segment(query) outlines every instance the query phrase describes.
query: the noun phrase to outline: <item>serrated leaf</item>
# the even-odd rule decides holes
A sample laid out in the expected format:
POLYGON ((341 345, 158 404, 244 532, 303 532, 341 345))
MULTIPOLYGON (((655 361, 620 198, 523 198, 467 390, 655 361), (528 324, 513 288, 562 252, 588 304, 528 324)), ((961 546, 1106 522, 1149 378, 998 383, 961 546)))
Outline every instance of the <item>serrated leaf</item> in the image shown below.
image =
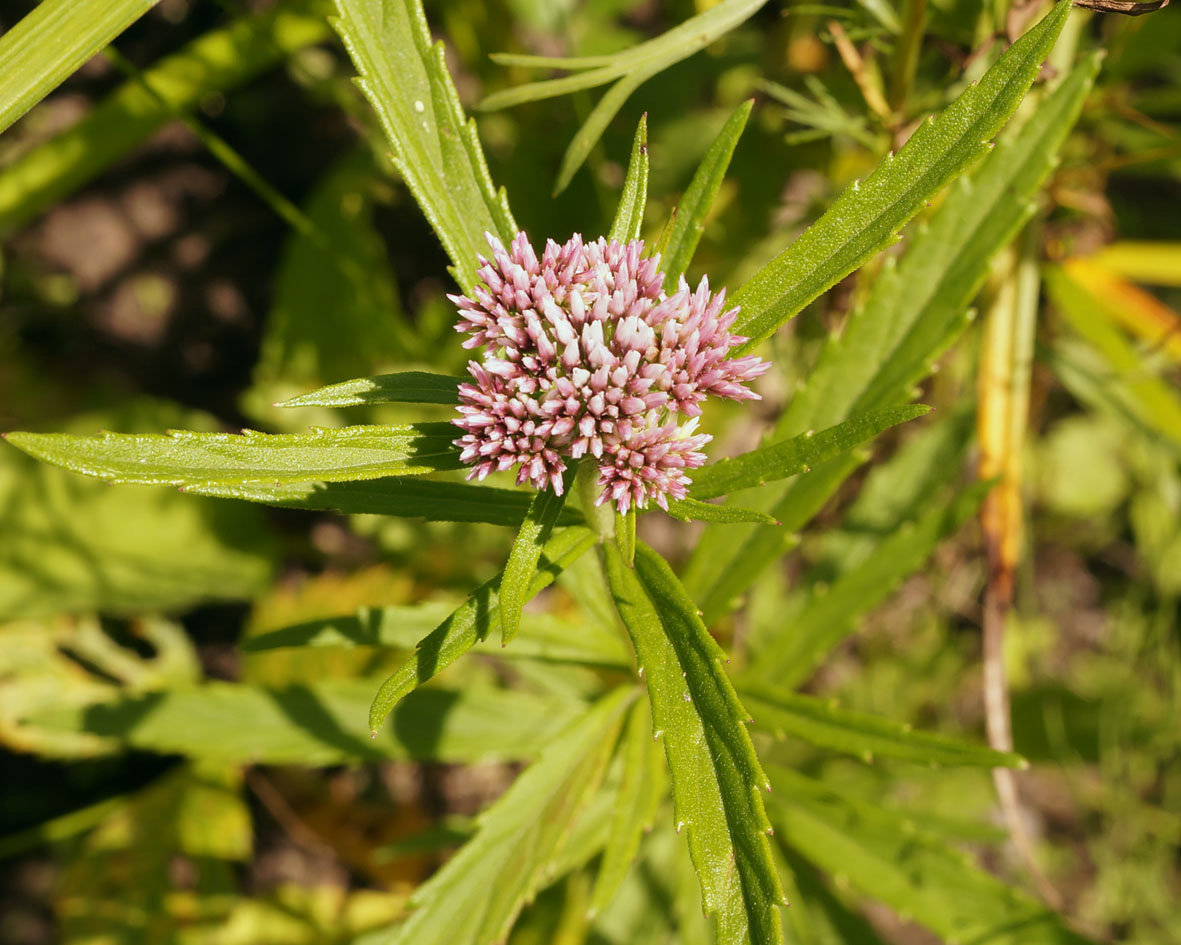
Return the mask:
MULTIPOLYGON (((411 692, 441 671, 486 637, 490 629, 498 620, 498 576, 478 589, 467 602, 454 610, 435 630, 419 641, 416 653, 383 683, 373 700, 369 713, 370 730, 376 732, 396 705, 411 692)), ((585 527, 566 528, 554 536, 542 550, 543 563, 533 576, 526 594, 526 599, 534 596, 551 583, 564 568, 596 543, 595 535, 585 527)))
POLYGON ((646 701, 637 701, 630 712, 620 746, 622 757, 622 773, 606 836, 606 844, 591 898, 590 911, 592 915, 601 911, 610 903, 637 855, 644 832, 650 828, 659 802, 664 793, 664 765, 659 744, 651 737, 652 725, 651 711, 646 701))
MULTIPOLYGON (((965 309, 986 278, 991 258, 1012 239, 1034 210, 1032 199, 1057 161, 1057 152, 1078 115, 1098 67, 1098 55, 1084 60, 1015 134, 1006 136, 976 172, 957 181, 926 227, 920 227, 900 264, 888 258, 865 305, 855 310, 842 334, 829 339, 812 374, 781 416, 774 435, 776 440, 837 423, 857 412, 884 407, 910 398, 911 386, 927 374, 936 359, 958 337, 971 318, 965 309)), ((744 539, 732 529, 703 536, 686 572, 686 582, 696 590, 709 622, 718 618, 785 549, 785 537, 804 526, 862 460, 854 453, 823 464, 776 495, 768 490, 759 505, 785 524, 782 533, 752 530, 744 539)))
MULTIPOLYGON (((142 79, 132 79, 120 86, 69 127, 16 157, 0 174, 0 235, 20 229, 43 210, 71 194, 174 117, 174 110, 186 111, 198 104, 202 96, 235 88, 293 52, 322 40, 330 34, 321 9, 327 5, 311 0, 273 7, 254 16, 245 16, 220 29, 206 33, 144 70, 142 79)), ((44 60, 44 46, 35 42, 26 48, 34 52, 40 65, 44 60)), ((102 2, 89 5, 113 11, 119 5, 102 2)), ((63 4, 40 4, 37 14, 63 4)), ((77 14, 86 4, 67 0, 77 14)))
POLYGON ((411 403, 451 405, 459 402, 457 386, 466 378, 415 371, 410 371, 355 379, 326 386, 288 400, 278 405, 286 408, 315 406, 340 407, 390 403, 411 403))
MULTIPOLYGON (((285 627, 245 639, 238 645, 241 652, 260 652, 293 647, 338 647, 371 646, 414 648, 425 635, 454 613, 455 605, 447 602, 428 602, 419 605, 361 608, 352 614, 314 620, 285 627)), ((503 648, 488 639, 479 640, 473 647, 492 656, 507 659, 533 659, 547 662, 572 663, 618 668, 629 664, 630 658, 614 630, 592 621, 572 621, 550 614, 524 614, 520 633, 512 648, 503 648)))
POLYGON ((446 66, 443 43, 433 43, 420 0, 336 0, 338 17, 333 24, 342 39, 359 74, 358 83, 378 115, 393 149, 395 164, 452 259, 456 279, 466 293, 476 282, 477 256, 486 250, 485 233, 492 233, 507 244, 517 230, 503 192, 495 192, 473 122, 466 118, 446 66))
POLYGON ((769 336, 807 304, 896 239, 899 229, 934 195, 987 151, 988 143, 1016 109, 1050 51, 1071 9, 1070 0, 1059 0, 1041 22, 1014 43, 977 83, 966 90, 938 117, 921 124, 897 155, 890 154, 867 179, 853 183, 819 220, 734 294, 732 302, 742 308, 733 329, 751 340, 737 350, 744 352, 769 336))
POLYGON ((812 466, 844 453, 893 426, 916 418, 929 412, 930 408, 924 405, 907 405, 873 411, 817 433, 808 433, 711 464, 694 471, 690 493, 693 498, 707 499, 754 487, 809 471, 812 466))
POLYGON ((865 713, 839 708, 829 700, 786 691, 781 687, 756 689, 743 686, 740 690, 745 704, 751 708, 757 726, 781 736, 790 735, 803 739, 815 745, 865 758, 889 757, 935 766, 1028 767, 1023 758, 1011 752, 1001 752, 937 734, 913 731, 907 724, 865 713))
POLYGON ((140 17, 153 7, 158 0, 45 0, 0 37, 0 133, 6 129, 140 17))
POLYGON ((576 707, 569 702, 486 686, 424 690, 402 702, 385 734, 372 740, 363 723, 375 681, 349 678, 281 689, 217 681, 88 706, 71 706, 43 711, 30 721, 48 730, 87 733, 118 740, 130 748, 164 754, 178 754, 213 763, 327 765, 394 758, 463 762, 530 757, 568 722, 576 707))
POLYGON ((760 682, 780 688, 792 688, 808 677, 822 658, 854 628, 857 620, 893 592, 901 581, 922 566, 941 541, 952 534, 975 513, 990 483, 970 487, 952 500, 937 500, 929 505, 910 527, 904 527, 879 544, 873 556, 860 566, 841 576, 836 582, 814 594, 807 607, 752 662, 752 671, 760 682))
POLYGON ((698 500, 687 496, 685 499, 670 501, 667 512, 670 516, 683 522, 696 521, 723 524, 732 524, 747 523, 769 525, 779 525, 778 521, 766 513, 757 510, 726 504, 714 504, 698 500))
POLYGON ((649 167, 647 135, 647 113, 641 116, 636 132, 628 167, 615 217, 608 238, 622 243, 639 238, 646 205, 649 167))
POLYGON ((671 774, 677 830, 686 829, 689 848, 700 881, 706 912, 715 917, 719 945, 782 943, 782 932, 777 910, 784 897, 771 858, 761 792, 768 785, 744 726, 747 716, 723 669, 724 655, 705 629, 691 601, 665 561, 643 544, 637 548, 634 570, 628 567, 612 543, 604 544, 609 584, 636 651, 640 669, 647 682, 657 737, 663 738, 671 774))
POLYGON ((119 483, 194 486, 210 484, 306 482, 311 479, 330 481, 363 480, 460 468, 459 453, 452 443, 456 429, 448 423, 426 423, 397 426, 358 426, 335 429, 317 429, 301 434, 267 434, 249 430, 239 434, 174 431, 164 434, 122 434, 105 432, 89 435, 16 432, 4 435, 9 442, 35 457, 73 471, 119 483))
POLYGON ((499 586, 499 609, 502 646, 506 646, 515 637, 520 625, 522 609, 527 599, 534 595, 529 592, 542 551, 561 512, 574 477, 574 467, 566 471, 563 490, 560 494, 551 489, 542 489, 535 494, 511 548, 509 557, 503 569, 499 586))
POLYGON ((783 768, 770 769, 778 789, 769 801, 777 838, 826 871, 836 874, 863 894, 881 900, 895 912, 928 927, 945 941, 986 942, 997 945, 1086 945, 1088 940, 1070 931, 1061 918, 1045 906, 976 866, 969 857, 922 829, 923 815, 918 811, 909 820, 869 804, 852 801, 824 785, 783 768))
POLYGON ((534 897, 550 878, 574 820, 595 794, 619 730, 622 714, 634 693, 620 688, 598 702, 549 743, 537 759, 493 806, 481 815, 479 832, 426 883, 418 888, 410 900, 411 915, 395 932, 390 945, 488 945, 504 941, 523 905, 534 897))
MULTIPOLYGON (((288 508, 336 511, 345 514, 375 514, 451 522, 479 522, 515 527, 521 524, 531 500, 529 492, 464 483, 446 482, 416 478, 392 477, 343 483, 300 482, 278 485, 259 483, 204 484, 186 487, 186 493, 236 499, 288 508)), ((582 523, 581 513, 565 506, 556 523, 563 525, 582 523)))
POLYGON ((668 236, 667 246, 662 255, 662 269, 666 277, 666 286, 671 290, 688 268, 704 230, 705 220, 723 180, 734 151, 747 123, 754 101, 748 100, 739 106, 726 122, 707 151, 676 208, 676 216, 668 236))

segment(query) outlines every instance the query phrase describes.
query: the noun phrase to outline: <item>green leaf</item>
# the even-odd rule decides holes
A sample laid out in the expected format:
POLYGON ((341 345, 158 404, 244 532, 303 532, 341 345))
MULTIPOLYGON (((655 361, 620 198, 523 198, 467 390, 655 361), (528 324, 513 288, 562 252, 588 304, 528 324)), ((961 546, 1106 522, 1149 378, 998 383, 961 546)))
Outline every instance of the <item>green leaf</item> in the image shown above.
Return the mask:
MULTIPOLYGON (((435 630, 419 641, 416 653, 383 683, 373 700, 369 713, 370 731, 376 732, 393 709, 403 698, 441 671, 486 637, 490 629, 498 620, 498 576, 478 589, 469 600, 452 612, 435 630)), ((525 598, 531 598, 548 586, 563 569, 596 543, 595 535, 586 528, 575 527, 565 529, 554 536, 542 550, 543 565, 533 574, 525 598)))
MULTIPOLYGON (((172 489, 120 490, 41 464, 12 449, 0 447, 0 502, 3 537, 0 541, 0 620, 97 611, 126 615, 182 609, 207 601, 247 600, 267 588, 280 548, 260 509, 217 503, 190 501, 172 489)), ((89 415, 76 421, 90 427, 114 421, 134 426, 156 427, 172 422, 199 424, 210 418, 169 406, 136 402, 114 414, 89 415)))
MULTIPOLYGON (((957 180, 927 226, 920 225, 902 263, 888 257, 865 305, 854 310, 843 332, 829 339, 813 372, 785 410, 775 429, 776 440, 836 424, 859 412, 885 407, 912 398, 911 386, 930 372, 937 357, 959 336, 971 317, 964 311, 988 274, 991 258, 1011 240, 1034 211, 1033 198, 1057 161, 1057 152, 1078 115, 1094 77, 1099 57, 1089 57, 1043 102, 1023 126, 1007 134, 975 173, 957 180)), ((778 494, 767 489, 759 506, 784 523, 783 532, 752 531, 743 539, 734 529, 704 534, 686 572, 686 582, 695 589, 709 621, 715 620, 786 549, 785 538, 804 526, 863 459, 854 453, 828 461, 778 494)))
POLYGON ((647 135, 647 112, 641 118, 635 134, 632 151, 617 210, 608 238, 622 243, 639 238, 646 205, 649 167, 647 135))
MULTIPOLYGON (((351 614, 314 620, 274 630, 243 640, 239 646, 242 652, 263 652, 282 648, 375 646, 411 649, 455 611, 454 603, 434 601, 411 606, 364 607, 351 614)), ((592 621, 572 621, 550 614, 527 614, 523 616, 520 634, 510 649, 496 646, 488 639, 479 640, 474 647, 498 658, 535 660, 616 668, 628 665, 630 658, 615 630, 592 621)))
POLYGON ((907 405, 873 411, 817 433, 808 433, 705 466, 694 472, 690 493, 693 498, 705 499, 763 485, 767 482, 808 472, 814 465, 846 452, 893 426, 925 415, 931 409, 924 405, 907 405))
POLYGON ((140 17, 155 5, 156 0, 45 0, 0 37, 0 133, 6 129, 140 17))
POLYGON ((770 525, 780 524, 775 518, 761 511, 725 504, 714 504, 698 500, 687 496, 685 499, 670 501, 667 513, 672 517, 684 522, 695 521, 723 524, 748 523, 770 525))
POLYGON ((609 57, 590 57, 561 61, 500 56, 499 60, 506 63, 587 70, 574 75, 531 83, 491 94, 480 105, 480 110, 492 110, 594 87, 615 81, 613 86, 604 94, 576 134, 565 152, 554 189, 555 194, 565 188, 625 101, 638 86, 661 71, 702 49, 746 20, 765 4, 767 0, 725 0, 671 29, 659 37, 609 57))
POLYGON ((391 403, 412 403, 452 405, 459 402, 457 388, 466 378, 415 371, 409 371, 364 378, 359 378, 323 387, 283 402, 280 406, 289 408, 314 406, 339 407, 391 403))
POLYGON ((854 629, 857 619, 886 598, 903 580, 922 566, 942 540, 948 537, 973 516, 991 483, 971 487, 951 501, 939 500, 929 505, 915 521, 881 542, 866 562, 842 576, 830 586, 818 590, 806 608, 767 644, 757 660, 752 660, 752 672, 760 682, 778 689, 793 687, 807 678, 825 655, 854 629))
POLYGON ((731 301, 742 308, 733 330, 751 339, 738 350, 747 350, 769 336, 814 299, 897 238, 898 230, 932 197, 987 150, 989 142, 1016 109, 1050 51, 1071 9, 1071 0, 1059 0, 1041 22, 1013 44, 979 81, 961 94, 940 116, 923 123, 896 156, 892 152, 867 179, 853 183, 823 216, 784 251, 739 289, 731 301))
POLYGON ((671 291, 680 276, 686 272, 702 235, 706 218, 726 173, 738 141, 744 130, 753 105, 753 100, 747 100, 731 115, 707 151, 678 205, 661 266, 666 276, 666 285, 671 291))
POLYGON ((658 743, 651 737, 652 727, 651 711, 646 701, 637 701, 630 712, 621 744, 622 772, 606 838, 606 845, 595 883, 590 909, 592 915, 603 910, 610 903, 639 851, 642 836, 651 826, 659 802, 664 793, 664 764, 658 743))
POLYGON ((94 705, 44 711, 31 721, 50 730, 89 733, 119 740, 129 748, 166 754, 179 754, 216 763, 326 765, 393 758, 463 762, 530 757, 568 722, 575 709, 571 703, 487 686, 468 686, 461 690, 432 688, 415 694, 399 707, 385 736, 371 740, 363 722, 374 684, 370 679, 327 680, 306 686, 280 689, 218 681, 94 705))
POLYGON ((67 469, 117 483, 191 485, 264 482, 268 483, 359 480, 460 468, 458 450, 452 445, 455 429, 448 423, 425 423, 399 426, 357 426, 338 429, 313 429, 310 433, 270 435, 249 430, 239 434, 172 431, 166 434, 120 434, 105 432, 93 435, 50 434, 19 432, 4 434, 9 442, 33 456, 67 469))
POLYGON ((793 735, 818 746, 858 756, 866 760, 880 756, 900 759, 933 766, 1028 767, 1027 763, 1015 753, 996 751, 937 734, 913 731, 909 725, 877 716, 839 708, 830 700, 785 691, 777 685, 774 690, 741 687, 742 698, 754 713, 757 725, 780 736, 793 735))
POLYGON ((976 866, 971 859, 922 828, 924 817, 920 811, 907 818, 866 803, 853 801, 835 790, 784 768, 774 767, 772 773, 777 789, 770 802, 777 838, 826 871, 839 876, 859 892, 884 902, 895 912, 928 927, 944 941, 986 942, 990 945, 1086 945, 1087 940, 1070 931, 1060 917, 1040 903, 976 866))
POLYGON ((634 693, 620 688, 602 699, 549 743, 536 760, 495 804, 480 816, 479 832, 427 882, 416 890, 409 903, 413 911, 391 939, 391 945, 478 945, 505 941, 519 911, 550 879, 574 821, 595 795, 619 731, 622 715, 634 693))
POLYGON ((636 532, 637 514, 636 507, 633 503, 625 514, 617 514, 615 520, 615 532, 614 537, 618 548, 626 563, 630 566, 634 560, 636 540, 636 532))
POLYGON ((523 522, 515 538, 502 574, 499 589, 499 605, 502 647, 512 641, 519 629, 522 610, 526 600, 534 596, 529 590, 543 549, 562 510, 574 477, 574 469, 566 470, 563 491, 559 494, 551 489, 539 490, 533 498, 523 522))
MULTIPOLYGON (((320 0, 296 0, 232 22, 227 27, 207 33, 145 70, 142 80, 124 82, 73 125, 20 155, 0 173, 0 235, 20 229, 43 210, 70 195, 173 118, 173 110, 192 110, 205 95, 234 89, 293 52, 324 39, 329 33, 320 0)), ((86 7, 115 15, 121 7, 147 9, 152 3, 114 3, 109 0, 42 3, 26 20, 47 16, 60 17, 62 7, 69 8, 71 16, 81 16, 86 7)), ((48 46, 26 36, 23 52, 32 54, 41 74, 48 46)), ((0 46, 16 38, 24 20, 0 41, 0 46)), ((2 75, 17 77, 5 67, 2 75)))
MULTIPOLYGON (((186 492, 199 495, 237 499, 288 508, 337 511, 346 514, 375 514, 424 519, 428 521, 477 522, 519 527, 532 501, 529 492, 464 483, 436 481, 412 477, 386 478, 337 483, 318 481, 272 485, 264 483, 209 483, 185 487, 186 492)), ((557 524, 567 525, 581 523, 582 517, 575 509, 563 507, 557 524)))
POLYGON ((420 0, 336 0, 338 16, 333 22, 359 73, 358 83, 376 111, 393 149, 394 162, 451 258, 456 279, 465 292, 476 283, 477 256, 486 250, 485 233, 492 233, 508 244, 517 231, 503 191, 495 192, 473 121, 465 118, 454 84, 447 70, 443 43, 433 43, 420 0))
POLYGON ((689 847, 701 885, 706 913, 715 916, 720 945, 782 943, 782 932, 777 908, 784 898, 770 853, 761 791, 768 787, 744 724, 748 717, 723 670, 724 655, 701 622, 696 610, 664 559, 642 544, 637 549, 634 571, 626 565, 613 543, 603 545, 611 589, 637 654, 641 674, 646 678, 657 736, 663 738, 671 774, 677 830, 686 829, 689 847))

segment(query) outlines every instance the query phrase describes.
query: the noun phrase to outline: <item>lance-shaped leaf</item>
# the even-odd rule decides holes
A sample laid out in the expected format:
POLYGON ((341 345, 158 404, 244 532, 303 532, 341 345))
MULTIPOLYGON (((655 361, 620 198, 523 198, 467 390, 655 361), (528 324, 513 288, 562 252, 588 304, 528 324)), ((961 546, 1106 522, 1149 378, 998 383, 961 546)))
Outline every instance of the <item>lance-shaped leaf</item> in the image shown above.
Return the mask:
POLYGON ((909 817, 848 797, 846 793, 778 766, 770 770, 778 789, 769 804, 778 839, 824 870, 840 876, 858 892, 880 900, 895 912, 932 929, 941 940, 999 945, 1087 945, 1088 940, 1071 931, 1058 915, 1020 890, 1007 885, 924 827, 924 812, 909 817))
MULTIPOLYGON (((836 424, 859 412, 885 407, 911 398, 911 387, 930 372, 933 364, 970 322, 966 308, 988 274, 991 258, 1008 243, 1034 211, 1034 197, 1057 161, 1057 152, 1078 115, 1098 67, 1099 56, 1086 58, 1015 134, 1006 135, 977 171, 956 181, 928 225, 920 225, 902 262, 888 257, 865 305, 855 310, 843 332, 830 338, 803 389, 796 394, 776 426, 776 440, 836 424)), ((742 536, 733 529, 704 534, 685 574, 686 583, 694 589, 709 621, 718 618, 785 549, 783 536, 804 526, 864 458, 852 453, 827 462, 779 492, 767 490, 758 505, 785 524, 782 534, 763 529, 742 536)))
POLYGON ((651 828, 656 809, 665 789, 665 770, 659 744, 652 739, 652 719, 650 707, 646 701, 637 701, 631 710, 620 746, 622 769, 619 787, 611 813, 605 848, 592 895, 590 911, 592 915, 604 909, 612 900, 639 850, 643 833, 651 828))
POLYGON ((499 55, 492 58, 505 64, 576 70, 576 74, 556 79, 540 81, 494 93, 480 104, 481 109, 490 110, 594 87, 614 81, 613 85, 601 98, 576 134, 563 157, 554 191, 559 192, 564 189, 628 97, 641 84, 662 70, 702 49, 746 20, 765 4, 767 0, 724 0, 704 12, 678 25, 661 36, 625 51, 608 56, 565 59, 499 55))
POLYGON ((647 113, 641 117, 636 131, 628 168, 614 221, 609 234, 609 239, 621 242, 625 242, 639 238, 646 204, 649 169, 649 160, 647 138, 647 113))
POLYGON ((984 153, 995 135, 1016 109, 1050 51, 1072 6, 1070 0, 1060 0, 1041 22, 1011 46, 977 83, 966 90, 938 117, 925 121, 896 156, 892 152, 865 181, 855 181, 817 222, 736 292, 732 301, 742 308, 733 330, 752 339, 738 350, 746 350, 768 337, 806 305, 897 238, 898 230, 934 195, 984 153))
POLYGON ((7 128, 153 6, 158 0, 44 0, 0 38, 0 133, 7 128))
POLYGON ((666 287, 675 287, 678 279, 687 270, 704 230, 705 220, 723 180, 738 141, 744 130, 753 105, 753 100, 747 100, 732 114, 720 131, 696 170, 689 186, 678 203, 663 255, 661 268, 666 276, 666 287))
POLYGON ((1020 756, 1009 752, 1001 752, 937 734, 915 731, 907 724, 869 714, 841 708, 829 700, 785 691, 778 687, 773 690, 765 687, 741 687, 741 694, 745 704, 752 709, 757 726, 781 736, 792 735, 821 747, 858 756, 868 761, 878 756, 895 758, 933 766, 1028 767, 1020 756))
POLYGON ((93 435, 55 434, 17 432, 5 435, 9 442, 33 456, 70 470, 120 483, 193 486, 209 484, 305 482, 309 480, 344 481, 417 474, 460 468, 458 449, 453 446, 454 428, 447 423, 425 423, 397 426, 357 426, 338 429, 314 429, 308 433, 272 435, 248 430, 240 434, 174 431, 164 434, 121 434, 105 432, 93 435))
POLYGON ((657 737, 663 738, 671 775, 677 830, 686 829, 689 847, 700 882, 706 911, 715 917, 719 943, 726 945, 779 943, 783 941, 778 908, 784 897, 771 857, 761 791, 769 788, 744 725, 748 717, 723 669, 725 657, 700 620, 697 611, 666 562, 643 544, 636 549, 635 569, 629 568, 613 543, 605 543, 607 574, 616 603, 635 648, 640 669, 647 682, 657 737))
POLYGON ((54 731, 83 732, 114 739, 131 748, 171 755, 175 754, 227 765, 259 763, 313 765, 331 765, 393 758, 469 762, 533 757, 578 712, 578 704, 490 686, 468 686, 461 690, 434 688, 417 693, 399 707, 386 734, 373 740, 363 726, 364 712, 372 692, 372 679, 331 680, 282 689, 217 681, 86 706, 69 706, 43 711, 32 720, 39 726, 54 731))
MULTIPOLYGON (((384 682, 373 700, 369 714, 370 731, 376 732, 393 709, 404 697, 441 671, 486 637, 490 628, 499 621, 498 576, 481 587, 464 604, 457 608, 433 631, 420 641, 414 655, 409 659, 384 682)), ((561 571, 596 543, 595 535, 585 527, 566 528, 553 537, 542 551, 542 565, 534 574, 526 592, 526 601, 548 586, 561 571)))
POLYGON ((634 693, 620 688, 602 699, 549 743, 537 759, 479 819, 479 832, 426 883, 418 888, 410 900, 411 916, 396 929, 390 945, 485 945, 505 941, 520 910, 552 878, 574 821, 594 797, 617 737, 623 713, 634 693))
POLYGON ((281 403, 281 407, 342 407, 389 403, 412 403, 452 405, 458 403, 458 386, 466 378, 416 371, 410 371, 355 379, 319 388, 281 403))
POLYGON ((773 525, 781 524, 769 514, 757 510, 726 504, 712 504, 689 497, 684 499, 670 501, 667 514, 681 521, 700 521, 719 524, 736 524, 743 523, 773 525))
MULTIPOLYGON (((175 110, 188 110, 210 93, 228 91, 273 65, 282 57, 325 38, 329 32, 319 0, 301 0, 233 21, 223 29, 210 31, 144 70, 142 79, 129 80, 99 102, 76 123, 16 157, 0 176, 0 233, 8 234, 28 223, 37 214, 80 187, 172 119, 175 110)), ((39 70, 44 62, 45 45, 34 42, 25 49, 36 57, 39 70)), ((67 0, 76 15, 88 4, 67 0)), ((113 12, 119 5, 102 0, 97 5, 113 12)), ((41 4, 38 13, 62 4, 41 4)), ((7 34, 14 37, 19 25, 7 34)))
POLYGON ((465 292, 474 287, 478 254, 486 250, 485 233, 492 233, 507 243, 517 230, 503 192, 494 189, 473 121, 466 119, 446 66, 443 43, 433 43, 420 0, 337 0, 338 17, 334 23, 359 73, 358 84, 375 109, 393 149, 394 162, 452 260, 456 279, 465 292))
POLYGON ((908 405, 873 411, 817 433, 808 433, 728 459, 724 459, 695 471, 690 489, 691 496, 698 499, 711 498, 749 488, 809 471, 812 466, 848 451, 894 425, 922 416, 931 410, 926 405, 908 405))
MULTIPOLYGON (((416 478, 392 477, 339 483, 316 481, 275 485, 266 483, 208 483, 184 488, 189 493, 224 498, 231 498, 288 508, 334 511, 346 514, 375 514, 449 522, 479 522, 516 527, 520 525, 530 505, 531 497, 527 492, 464 483, 446 482, 416 478)), ((565 525, 581 523, 582 518, 578 510, 563 508, 556 523, 565 525)))
POLYGON ((533 498, 523 522, 515 538, 502 574, 499 589, 499 603, 502 646, 508 645, 519 630, 522 610, 526 600, 533 596, 529 591, 544 546, 564 506, 566 497, 574 477, 574 469, 568 469, 565 476, 564 488, 560 494, 551 489, 540 490, 533 498))

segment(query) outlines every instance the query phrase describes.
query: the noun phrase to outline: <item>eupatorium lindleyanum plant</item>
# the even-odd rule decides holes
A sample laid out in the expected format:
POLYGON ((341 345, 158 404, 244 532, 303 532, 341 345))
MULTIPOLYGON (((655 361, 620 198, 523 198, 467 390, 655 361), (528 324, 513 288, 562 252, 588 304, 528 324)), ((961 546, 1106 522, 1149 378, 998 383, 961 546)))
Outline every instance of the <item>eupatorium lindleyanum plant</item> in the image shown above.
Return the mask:
MULTIPOLYGON (((769 840, 772 826, 819 865, 852 874, 863 889, 915 915, 905 884, 874 884, 874 871, 842 857, 841 831, 801 827, 804 799, 813 828, 827 803, 814 782, 780 766, 767 778, 747 729, 749 704, 774 726, 833 750, 875 753, 946 765, 1014 765, 1014 756, 926 735, 786 692, 896 576, 890 567, 922 556, 975 505, 974 494, 901 535, 871 589, 853 587, 827 630, 798 634, 732 682, 706 623, 735 609, 743 593, 863 458, 858 445, 926 410, 910 404, 912 389, 965 325, 964 312, 997 253, 1025 220, 1096 71, 1096 59, 1084 61, 1038 104, 1035 118, 984 157, 1041 69, 1070 10, 1062 0, 938 116, 920 124, 906 145, 845 191, 822 218, 729 296, 689 287, 682 278, 751 106, 745 105, 723 127, 651 256, 639 238, 647 187, 647 130, 641 122, 612 231, 596 241, 548 242, 538 258, 494 185, 419 5, 408 0, 338 0, 338 27, 393 150, 398 169, 451 257, 466 346, 486 349, 467 380, 419 372, 358 379, 303 395, 288 406, 343 406, 389 402, 459 404, 455 423, 356 426, 297 434, 10 435, 11 443, 47 461, 116 482, 174 484, 189 492, 289 506, 512 525, 517 531, 503 572, 442 621, 380 689, 369 717, 374 736, 394 706, 500 627, 505 644, 521 629, 523 605, 597 545, 597 580, 629 640, 636 674, 626 680, 619 652, 578 639, 517 641, 559 662, 604 668, 597 699, 533 756, 533 762, 482 819, 479 832, 412 898, 413 911, 392 933, 398 943, 457 945, 504 941, 521 909, 554 877, 599 860, 592 909, 607 909, 663 799, 663 771, 671 780, 672 823, 687 842, 703 904, 724 944, 781 942, 782 873, 769 840), (806 305, 896 239, 900 229, 951 181, 970 170, 972 183, 952 188, 903 262, 890 261, 839 341, 830 345, 765 447, 708 464, 695 424, 708 396, 751 399, 749 383, 770 366, 752 351, 806 305), (636 513, 656 505, 678 519, 710 522, 699 552, 682 574, 635 537, 636 513), (514 471, 524 491, 424 477, 470 466, 473 478, 514 471), (583 480, 578 508, 565 508, 575 463, 583 480), (742 505, 705 501, 746 491, 742 505), (763 800, 773 780, 789 795, 763 800), (775 484, 806 472, 797 486, 775 484)), ((1014 891, 999 892, 972 872, 981 913, 925 910, 920 918, 948 938, 989 938, 1002 899, 1005 926, 1046 941, 1064 931, 1056 917, 1014 891)), ((674 36, 671 46, 732 28, 762 3, 727 0, 674 36)), ((605 81, 642 72, 626 55, 602 68, 605 81)), ((940 847, 940 869, 964 870, 962 860, 940 847)))

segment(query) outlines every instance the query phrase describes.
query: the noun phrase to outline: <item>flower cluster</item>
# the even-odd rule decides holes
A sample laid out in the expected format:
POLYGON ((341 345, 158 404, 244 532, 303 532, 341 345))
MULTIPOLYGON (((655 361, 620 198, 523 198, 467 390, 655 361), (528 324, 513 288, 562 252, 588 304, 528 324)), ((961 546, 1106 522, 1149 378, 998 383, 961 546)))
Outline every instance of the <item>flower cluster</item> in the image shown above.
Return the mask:
POLYGON ((706 278, 693 292, 682 277, 674 294, 665 295, 658 257, 642 258, 643 242, 594 241, 586 244, 577 234, 562 246, 549 240, 540 259, 522 231, 507 248, 489 233, 492 258, 481 257, 474 297, 450 296, 462 314, 456 330, 471 333, 465 348, 484 347, 483 360, 468 362, 473 382, 460 385, 460 417, 452 421, 465 432, 457 441, 463 462, 475 465, 469 477, 482 479, 490 472, 518 467, 517 482, 562 491, 566 460, 592 455, 599 465, 600 504, 612 500, 621 512, 652 500, 665 509, 669 498, 684 498, 689 480, 686 471, 705 463, 701 449, 710 437, 694 433, 702 401, 711 394, 740 401, 759 397, 742 384, 762 374, 770 365, 753 355, 730 359, 729 350, 747 339, 729 333, 738 309, 725 310, 725 290, 712 295, 706 278))

